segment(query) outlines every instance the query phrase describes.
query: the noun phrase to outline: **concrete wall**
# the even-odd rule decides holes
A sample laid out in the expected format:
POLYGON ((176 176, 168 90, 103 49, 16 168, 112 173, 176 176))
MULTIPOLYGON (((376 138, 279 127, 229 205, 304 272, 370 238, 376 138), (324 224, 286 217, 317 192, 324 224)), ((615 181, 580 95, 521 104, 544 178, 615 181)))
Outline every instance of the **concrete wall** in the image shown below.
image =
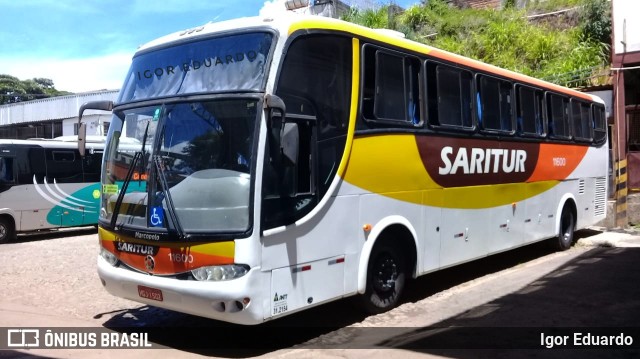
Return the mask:
POLYGON ((640 23, 639 19, 640 13, 640 1, 636 0, 612 0, 612 9, 614 40, 615 38, 614 48, 615 54, 620 54, 630 52, 640 51, 640 23))
MULTIPOLYGON (((640 194, 637 193, 627 195, 627 207, 628 225, 636 225, 640 224, 640 194)), ((615 209, 614 207, 615 201, 608 201, 607 218, 595 225, 597 226, 609 228, 613 228, 617 227, 615 223, 615 209)))

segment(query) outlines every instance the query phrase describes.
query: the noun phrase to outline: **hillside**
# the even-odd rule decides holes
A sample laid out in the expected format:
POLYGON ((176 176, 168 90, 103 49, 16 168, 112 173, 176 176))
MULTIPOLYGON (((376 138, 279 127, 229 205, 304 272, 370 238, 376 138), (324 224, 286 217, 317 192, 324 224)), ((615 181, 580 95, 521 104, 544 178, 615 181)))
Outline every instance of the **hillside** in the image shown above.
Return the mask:
POLYGON ((415 5, 401 12, 394 6, 383 6, 375 10, 353 11, 343 18, 348 21, 375 28, 388 28, 403 32, 410 39, 485 62, 569 87, 583 87, 602 85, 609 81, 608 73, 611 24, 610 17, 610 4, 605 0, 528 0, 525 8, 516 8, 516 0, 507 0, 503 9, 460 8, 442 0, 431 0, 426 4, 415 5))

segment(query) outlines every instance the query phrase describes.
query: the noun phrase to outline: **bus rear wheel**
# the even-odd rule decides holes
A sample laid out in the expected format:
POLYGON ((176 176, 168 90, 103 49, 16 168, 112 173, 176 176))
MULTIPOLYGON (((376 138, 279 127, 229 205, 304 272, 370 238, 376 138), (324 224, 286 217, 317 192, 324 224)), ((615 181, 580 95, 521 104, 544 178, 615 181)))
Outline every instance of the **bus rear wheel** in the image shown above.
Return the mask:
POLYGON ((5 218, 0 218, 0 244, 9 242, 9 241, 14 239, 15 237, 15 231, 13 225, 10 221, 5 218))
POLYGON ((557 250, 562 251, 569 249, 573 243, 575 226, 576 221, 575 216, 569 205, 568 207, 566 204, 563 208, 560 219, 560 223, 558 236, 556 238, 552 238, 551 243, 553 247, 557 250))
POLYGON ((389 310, 396 306, 404 289, 406 277, 406 267, 404 259, 401 252, 396 247, 385 244, 376 245, 372 251, 368 267, 366 289, 364 295, 361 297, 364 308, 368 313, 375 314, 381 313, 389 310))

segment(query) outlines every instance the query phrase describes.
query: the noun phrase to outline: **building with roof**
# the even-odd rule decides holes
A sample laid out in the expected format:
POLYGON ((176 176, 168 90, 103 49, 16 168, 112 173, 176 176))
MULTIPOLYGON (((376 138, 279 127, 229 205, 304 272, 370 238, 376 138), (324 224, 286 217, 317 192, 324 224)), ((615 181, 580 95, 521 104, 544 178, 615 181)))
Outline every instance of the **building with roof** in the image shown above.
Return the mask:
POLYGON ((636 0, 612 0, 612 65, 613 87, 614 127, 611 136, 615 183, 616 213, 616 225, 625 226, 628 222, 627 204, 628 190, 640 190, 640 21, 640 3, 636 0))
MULTIPOLYGON (((0 139, 54 138, 60 136, 77 135, 78 110, 82 104, 89 101, 110 100, 115 102, 118 95, 118 90, 103 90, 57 97, 0 105, 0 139)), ((87 123, 87 135, 106 135, 111 115, 112 114, 98 111, 86 111, 83 117, 83 122, 87 123)))

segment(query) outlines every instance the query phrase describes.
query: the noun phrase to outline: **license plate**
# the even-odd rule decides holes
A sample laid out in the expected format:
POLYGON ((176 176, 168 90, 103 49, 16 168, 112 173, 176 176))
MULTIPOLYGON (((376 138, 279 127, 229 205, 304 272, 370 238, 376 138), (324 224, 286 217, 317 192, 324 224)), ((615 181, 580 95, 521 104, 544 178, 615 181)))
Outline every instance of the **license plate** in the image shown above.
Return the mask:
POLYGON ((159 301, 163 301, 163 295, 161 290, 144 286, 140 285, 138 287, 138 293, 141 298, 149 299, 159 301))

